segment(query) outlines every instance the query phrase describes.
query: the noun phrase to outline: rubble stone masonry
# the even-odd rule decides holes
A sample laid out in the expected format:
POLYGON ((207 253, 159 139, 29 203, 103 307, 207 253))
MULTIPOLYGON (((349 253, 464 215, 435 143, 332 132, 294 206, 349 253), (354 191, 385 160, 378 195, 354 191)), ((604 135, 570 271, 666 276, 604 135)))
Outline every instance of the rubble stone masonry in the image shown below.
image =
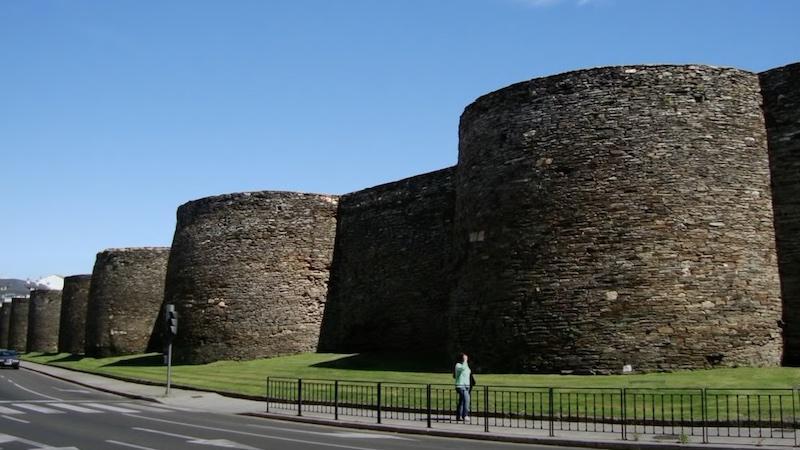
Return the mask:
POLYGON ((454 167, 341 196, 339 204, 338 224, 330 287, 318 350, 345 353, 372 351, 387 351, 444 352, 447 335, 446 322, 450 288, 451 269, 449 255, 455 194, 453 182, 454 167))
POLYGON ((98 253, 91 279, 87 309, 85 344, 85 352, 87 356, 102 357, 141 353, 162 350, 159 339, 160 334, 154 332, 163 299, 165 274, 170 249, 166 247, 127 248, 108 249, 98 253))
POLYGON ((177 222, 167 276, 165 303, 175 304, 179 319, 178 335, 174 343, 175 361, 197 363, 228 359, 249 359, 316 351, 325 306, 336 227, 336 212, 338 200, 336 196, 282 192, 252 192, 216 196, 188 202, 178 209, 177 222))
POLYGON ((451 311, 452 348, 474 353, 477 365, 496 371, 619 371, 626 363, 638 370, 697 368, 718 365, 776 366, 782 357, 781 304, 776 257, 766 136, 758 77, 750 72, 704 66, 625 66, 583 70, 519 83, 481 97, 466 109, 461 118, 454 239, 457 280, 451 311))
POLYGON ((796 63, 761 73, 760 78, 771 163, 772 179, 772 193, 775 216, 775 223, 782 294, 784 303, 783 320, 785 324, 784 336, 785 340, 784 363, 793 366, 800 365, 800 64, 796 63))
POLYGON ((74 275, 65 277, 64 282, 61 305, 61 319, 58 334, 58 351, 73 354, 84 354, 87 308, 91 279, 91 275, 74 275))
POLYGON ((34 352, 55 353, 58 349, 58 334, 60 318, 62 290, 45 290, 39 289, 31 291, 31 296, 28 303, 29 308, 28 313, 28 323, 26 347, 26 352, 34 352))

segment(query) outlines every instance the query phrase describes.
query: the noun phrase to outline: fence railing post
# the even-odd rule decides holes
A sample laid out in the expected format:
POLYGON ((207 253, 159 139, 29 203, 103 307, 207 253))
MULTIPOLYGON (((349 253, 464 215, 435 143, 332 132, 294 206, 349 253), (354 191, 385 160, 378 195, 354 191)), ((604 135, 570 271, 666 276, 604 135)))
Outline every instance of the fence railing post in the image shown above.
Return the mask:
POLYGON ((549 411, 548 415, 549 429, 549 436, 554 438, 554 392, 551 386, 548 390, 548 396, 549 398, 548 403, 549 411))
POLYGON ((487 384, 484 388, 484 431, 489 433, 489 388, 487 384))
POLYGON ((267 377, 266 382, 266 413, 269 413, 270 399, 270 377, 267 377))
POLYGON ((621 395, 620 401, 621 411, 620 416, 621 428, 622 440, 627 440, 626 431, 626 388, 622 388, 620 391, 620 397, 621 395))
POLYGON ((334 386, 334 415, 335 420, 339 420, 339 381, 335 379, 334 386))
POLYGON ((427 383, 426 394, 426 398, 427 420, 427 428, 431 428, 432 424, 431 423, 431 385, 427 383))
POLYGON ((796 399, 800 393, 794 389, 792 389, 792 422, 794 433, 794 446, 797 447, 798 445, 798 439, 797 430, 798 426, 796 410, 796 399))
POLYGON ((707 405, 706 388, 701 388, 701 404, 702 412, 701 410, 702 430, 702 443, 708 443, 708 426, 707 405))
POLYGON ((378 381, 377 386, 377 406, 376 410, 377 418, 377 423, 381 425, 381 403, 382 383, 378 381))
POLYGON ((297 414, 298 416, 302 416, 302 379, 298 379, 298 390, 297 394, 298 404, 298 409, 297 414))

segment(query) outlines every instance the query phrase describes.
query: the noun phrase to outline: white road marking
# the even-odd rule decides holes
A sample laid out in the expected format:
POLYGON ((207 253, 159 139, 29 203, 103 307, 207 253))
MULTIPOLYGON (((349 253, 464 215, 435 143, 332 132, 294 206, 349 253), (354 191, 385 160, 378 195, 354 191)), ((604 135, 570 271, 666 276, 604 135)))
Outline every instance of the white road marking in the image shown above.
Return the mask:
POLYGON ((29 421, 12 417, 3 415, 4 416, 0 416, 1 417, 5 419, 15 421, 21 423, 27 424, 30 423, 29 421))
POLYGON ((215 427, 212 427, 161 419, 143 416, 131 415, 126 414, 126 416, 139 419, 172 424, 195 428, 217 431, 248 436, 259 437, 269 439, 306 444, 328 447, 351 449, 352 450, 378 450, 378 449, 367 447, 361 447, 330 443, 289 438, 264 434, 252 433, 215 427))
POLYGON ((112 440, 106 440, 105 442, 117 445, 122 446, 139 449, 142 450, 156 450, 151 448, 123 442, 112 440))
POLYGON ((29 410, 46 414, 62 414, 65 412, 57 410, 37 405, 30 404, 24 403, 16 403, 12 405, 18 408, 28 409, 29 410))
POLYGON ((100 413, 103 411, 99 411, 72 404, 60 403, 49 403, 48 405, 72 411, 83 413, 100 413))
POLYGON ((187 443, 203 445, 209 445, 217 447, 230 448, 245 450, 260 450, 256 448, 228 440, 222 439, 204 439, 156 430, 145 428, 133 427, 134 430, 175 437, 186 440, 187 443))
POLYGON ((62 401, 62 399, 44 394, 38 392, 24 387, 20 385, 9 379, 8 381, 10 382, 20 389, 31 393, 35 395, 53 400, 58 401, 62 401))
POLYGON ((15 442, 15 441, 24 443, 30 445, 32 445, 40 449, 45 448, 50 448, 50 446, 34 441, 29 440, 19 437, 0 433, 0 439, 2 439, 2 442, 15 442))
POLYGON ((70 389, 54 388, 57 390, 63 392, 80 393, 84 393, 88 394, 92 392, 91 391, 84 389, 70 389))
POLYGON ((86 406, 90 406, 95 408, 102 409, 115 412, 126 413, 139 413, 140 411, 124 408, 117 407, 105 404, 97 403, 85 403, 86 406))
POLYGON ((118 403, 118 405, 131 408, 135 408, 143 411, 158 412, 164 413, 169 412, 173 412, 174 410, 163 408, 158 407, 148 406, 132 403, 118 403))
POLYGON ((19 411, 9 408, 1 406, 0 407, 0 413, 5 414, 24 414, 24 412, 19 411))
POLYGON ((247 424, 251 427, 265 429, 269 429, 284 432, 292 432, 297 433, 317 435, 329 437, 334 437, 360 439, 384 439, 407 440, 411 441, 412 439, 398 436, 383 434, 372 433, 342 432, 325 432, 305 430, 286 429, 278 427, 255 424, 247 424))

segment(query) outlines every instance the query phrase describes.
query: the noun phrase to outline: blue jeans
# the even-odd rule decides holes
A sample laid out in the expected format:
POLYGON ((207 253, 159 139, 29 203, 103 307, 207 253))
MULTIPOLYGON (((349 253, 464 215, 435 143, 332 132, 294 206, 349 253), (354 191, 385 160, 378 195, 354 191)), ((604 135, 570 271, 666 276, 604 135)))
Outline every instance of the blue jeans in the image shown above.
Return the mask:
POLYGON ((457 420, 465 418, 469 415, 470 395, 469 388, 464 386, 457 386, 456 389, 458 396, 458 400, 456 414, 456 418, 457 420))

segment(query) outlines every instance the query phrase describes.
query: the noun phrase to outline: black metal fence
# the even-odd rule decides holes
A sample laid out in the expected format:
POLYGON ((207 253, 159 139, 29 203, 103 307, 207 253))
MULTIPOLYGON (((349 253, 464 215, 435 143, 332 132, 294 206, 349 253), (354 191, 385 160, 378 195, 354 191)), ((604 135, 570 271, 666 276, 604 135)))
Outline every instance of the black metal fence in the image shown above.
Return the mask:
MULTIPOLYGON (((531 429, 550 436, 573 432, 610 433, 626 440, 638 440, 644 437, 675 439, 680 442, 716 443, 746 438, 758 444, 764 443, 797 446, 797 408, 800 403, 800 393, 792 389, 679 389, 657 388, 586 388, 499 386, 476 386, 471 392, 469 420, 459 423, 488 433, 493 428, 531 429)), ((442 423, 456 423, 457 393, 452 385, 391 383, 379 382, 268 378, 266 382, 267 412, 286 412, 297 415, 314 414, 328 415, 338 420, 342 417, 360 417, 382 423, 386 421, 413 421, 429 427, 442 423)))

